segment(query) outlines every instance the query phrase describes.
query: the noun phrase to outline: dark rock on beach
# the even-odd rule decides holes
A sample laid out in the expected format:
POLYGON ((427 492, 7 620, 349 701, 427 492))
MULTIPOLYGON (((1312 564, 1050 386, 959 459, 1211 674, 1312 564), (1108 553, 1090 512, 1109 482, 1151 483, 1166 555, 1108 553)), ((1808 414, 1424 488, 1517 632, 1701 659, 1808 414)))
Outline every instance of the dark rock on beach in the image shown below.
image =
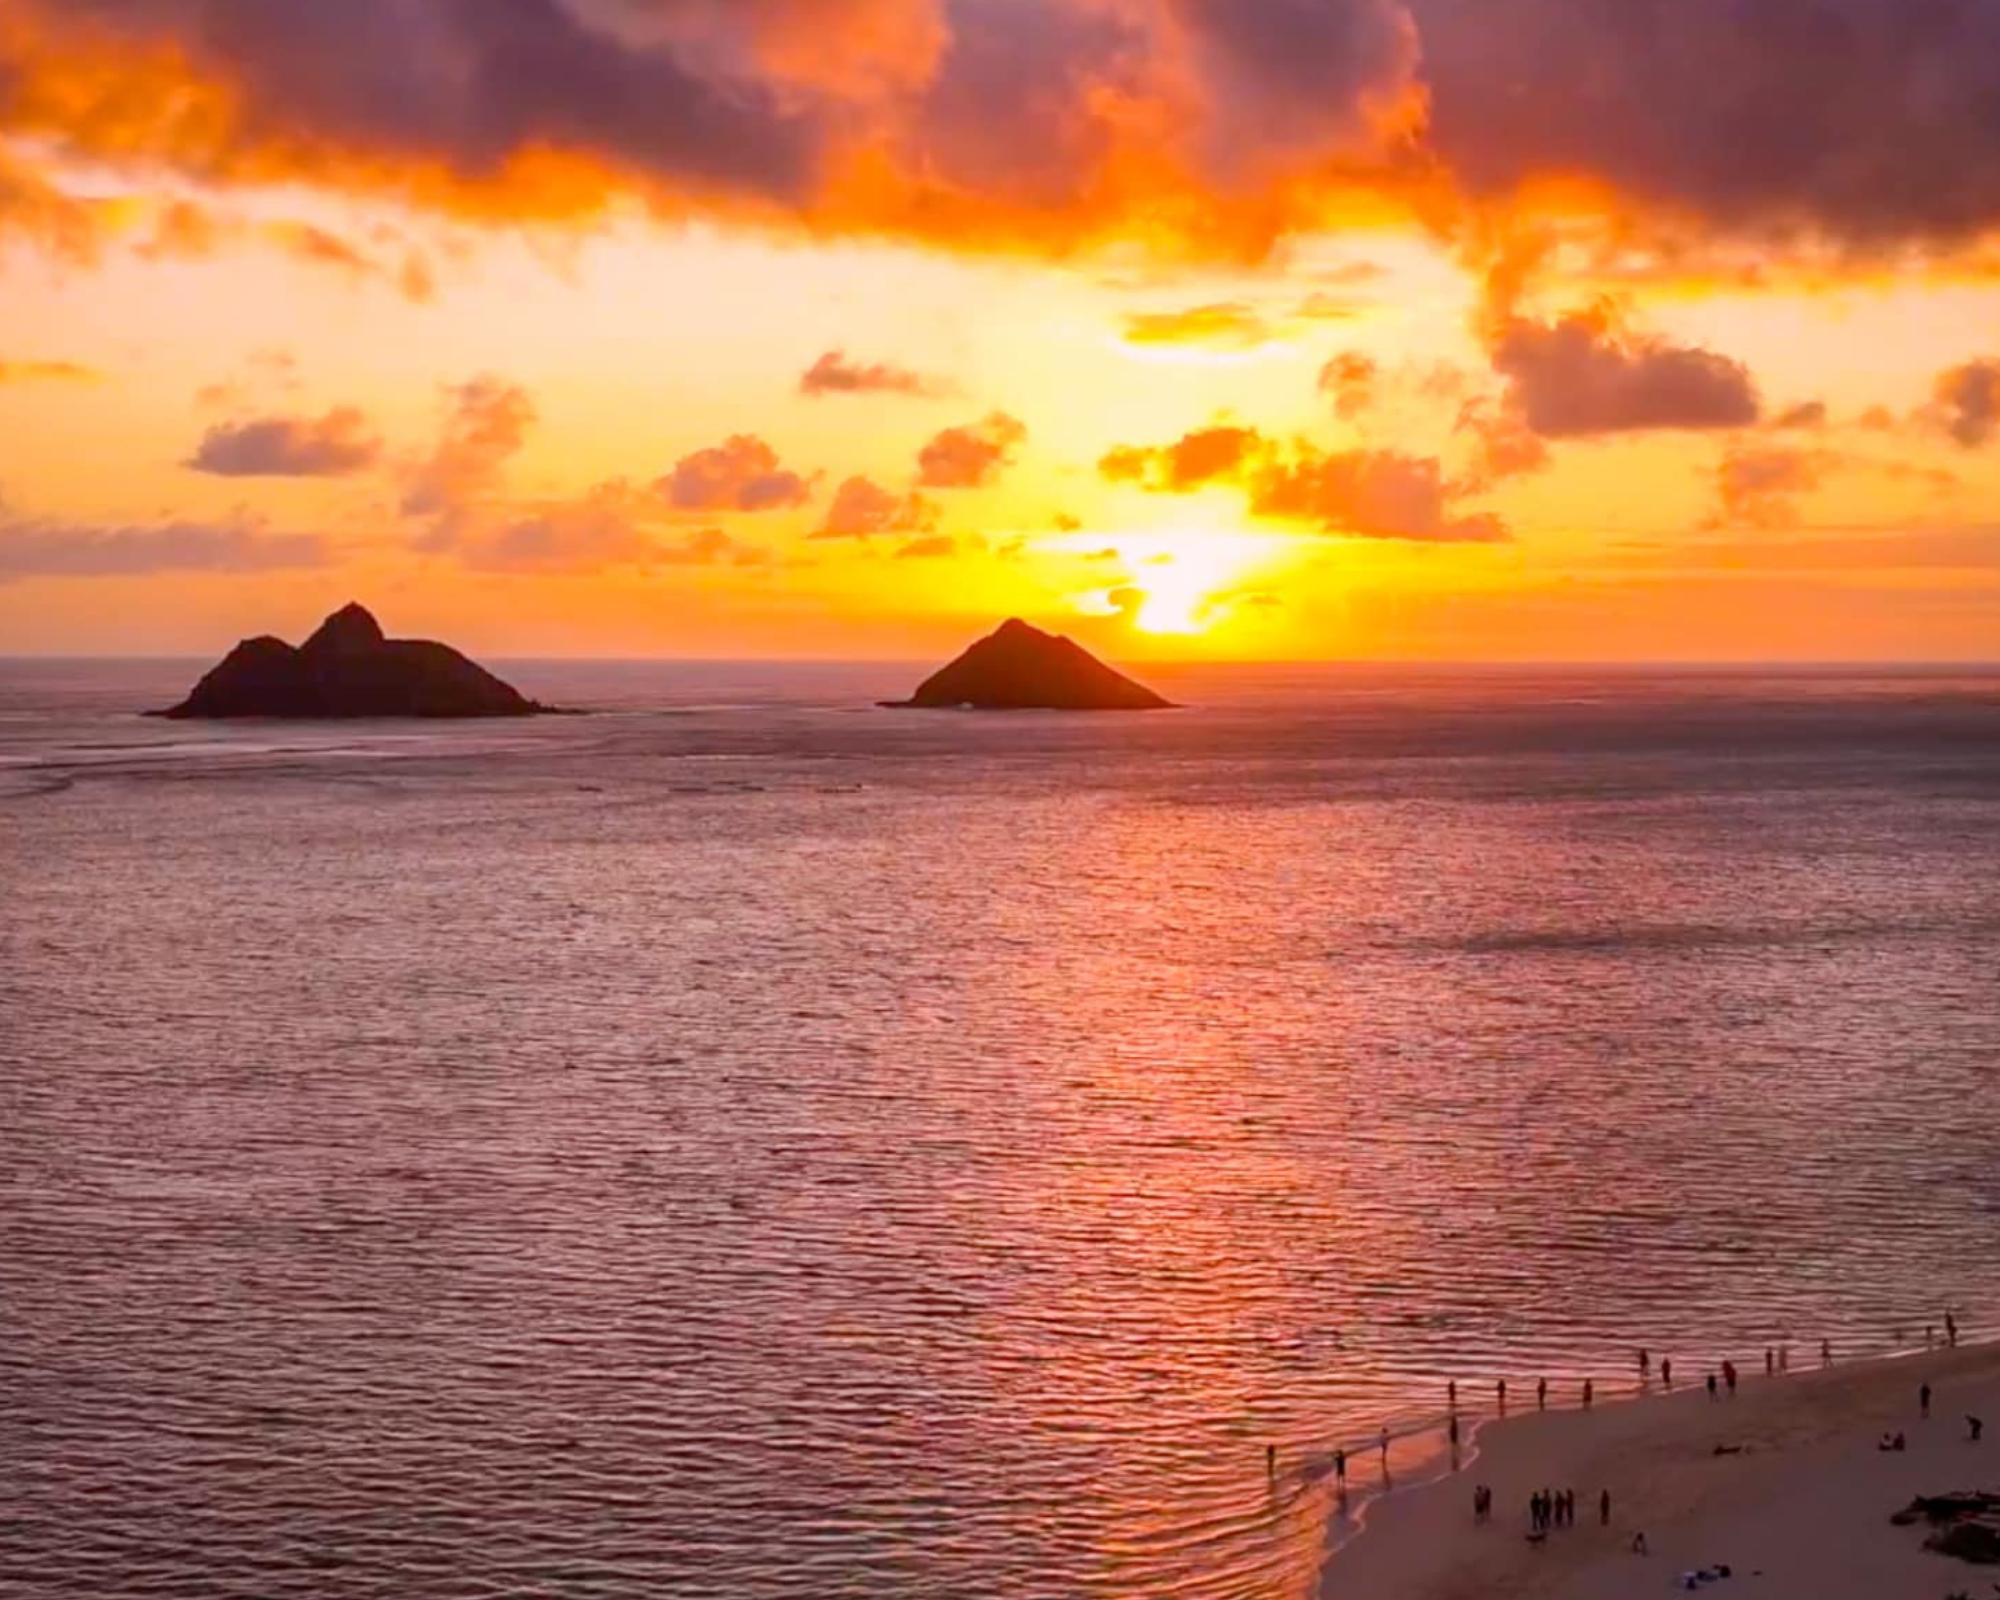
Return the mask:
POLYGON ((550 712, 446 645, 429 641, 387 639, 372 614, 352 603, 329 617, 302 647, 267 636, 244 641, 202 679, 185 701, 155 715, 177 720, 257 718, 303 719, 524 717, 550 712))
POLYGON ((1169 709, 1169 701, 1104 664, 1071 640, 1038 629, 1013 619, 924 682, 907 702, 884 702, 897 708, 1020 710, 1028 709, 1130 711, 1169 709))

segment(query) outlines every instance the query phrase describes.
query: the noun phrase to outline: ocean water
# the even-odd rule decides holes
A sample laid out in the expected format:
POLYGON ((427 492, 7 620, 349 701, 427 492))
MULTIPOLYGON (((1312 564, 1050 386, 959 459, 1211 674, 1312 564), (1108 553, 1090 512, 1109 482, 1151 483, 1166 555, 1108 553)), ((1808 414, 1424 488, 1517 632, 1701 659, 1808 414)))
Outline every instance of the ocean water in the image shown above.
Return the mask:
POLYGON ((1629 1386, 1642 1344, 1694 1376, 1722 1355, 1882 1348, 1955 1310, 1969 1328, 2000 1322, 2000 676, 1180 669, 1153 675, 1191 710, 1140 718, 924 715, 869 709, 910 682, 909 668, 515 665, 522 688, 608 714, 506 726, 178 727, 131 716, 186 686, 192 663, 0 663, 0 1598, 585 1597, 1287 1597, 1313 1594, 1330 1537, 1329 1451, 1434 1426, 1450 1379, 1481 1409, 1494 1383, 1629 1386))

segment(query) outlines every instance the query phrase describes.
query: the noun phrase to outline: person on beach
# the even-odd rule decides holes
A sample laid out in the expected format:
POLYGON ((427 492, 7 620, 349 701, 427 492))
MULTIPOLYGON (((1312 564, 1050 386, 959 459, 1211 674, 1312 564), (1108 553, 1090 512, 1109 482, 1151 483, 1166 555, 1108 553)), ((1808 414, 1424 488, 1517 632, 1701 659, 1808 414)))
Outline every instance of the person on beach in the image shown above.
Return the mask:
POLYGON ((1455 1412, 1457 1407, 1457 1388, 1456 1379, 1448 1380, 1448 1409, 1455 1412))
POLYGON ((1958 1330, 1954 1315, 1948 1311, 1945 1315, 1946 1345, 1951 1348, 1956 1348, 1958 1343, 1958 1330))
POLYGON ((1723 1375, 1729 1395, 1733 1399, 1736 1395, 1738 1384, 1738 1376, 1737 1371, 1732 1361, 1725 1361, 1723 1365, 1723 1375))
POLYGON ((1458 1417, 1454 1415, 1449 1418, 1448 1430, 1449 1442, 1454 1454, 1458 1450, 1460 1443, 1460 1426, 1458 1417))
POLYGON ((1775 1375, 1775 1351, 1767 1346, 1764 1352, 1764 1366, 1767 1378, 1775 1375))
POLYGON ((1649 1350, 1642 1347, 1638 1353, 1637 1360, 1642 1379, 1650 1376, 1651 1358, 1649 1350))
POLYGON ((1649 1554, 1649 1548, 1647 1538, 1643 1531, 1639 1531, 1634 1534, 1631 1546, 1632 1554, 1643 1556, 1649 1554))
POLYGON ((1334 1467, 1337 1484, 1344 1494, 1347 1475, 1347 1456, 1344 1449, 1337 1448, 1334 1454, 1334 1467))
POLYGON ((1921 1419, 1929 1420, 1932 1395, 1932 1389, 1929 1383, 1925 1382, 1919 1388, 1920 1414, 1921 1419))
POLYGON ((1496 1389, 1499 1410, 1503 1415, 1506 1411, 1507 1395, 1507 1386, 1505 1378, 1497 1380, 1496 1389))
POLYGON ((1381 1430, 1379 1437, 1379 1446, 1383 1473, 1386 1479, 1388 1474, 1389 1463, 1390 1434, 1386 1424, 1381 1430))
POLYGON ((1983 1433, 1983 1420, 1976 1416, 1968 1415, 1966 1419, 1969 1431, 1969 1441, 1976 1443, 1980 1441, 1983 1433))
POLYGON ((1266 1458, 1267 1462, 1267 1477, 1274 1478, 1276 1467, 1276 1448, 1274 1444, 1267 1444, 1266 1458))
POLYGON ((1661 1362, 1661 1373, 1663 1386, 1669 1390, 1672 1386, 1672 1363, 1671 1358, 1663 1358, 1661 1362))
POLYGON ((1706 1389, 1709 1400, 1714 1401, 1718 1396, 1718 1387, 1717 1378, 1715 1372, 1709 1372, 1706 1377, 1706 1389))
POLYGON ((1531 1495, 1530 1506, 1531 1530, 1538 1532, 1543 1531, 1546 1525, 1542 1495, 1538 1492, 1531 1495))
POLYGON ((1582 1404, 1584 1409, 1588 1410, 1592 1408, 1594 1399, 1594 1381, 1588 1378, 1583 1382, 1582 1397, 1582 1404))
POLYGON ((1832 1365, 1832 1354, 1830 1340, 1823 1339, 1821 1345, 1821 1358, 1823 1367, 1832 1365))
POLYGON ((1608 1488, 1601 1491, 1599 1504, 1600 1518, 1600 1525, 1609 1527, 1611 1521, 1612 1499, 1610 1492, 1608 1488))
POLYGON ((1546 1410, 1547 1379, 1544 1377, 1538 1380, 1537 1389, 1537 1402, 1538 1410, 1546 1410))

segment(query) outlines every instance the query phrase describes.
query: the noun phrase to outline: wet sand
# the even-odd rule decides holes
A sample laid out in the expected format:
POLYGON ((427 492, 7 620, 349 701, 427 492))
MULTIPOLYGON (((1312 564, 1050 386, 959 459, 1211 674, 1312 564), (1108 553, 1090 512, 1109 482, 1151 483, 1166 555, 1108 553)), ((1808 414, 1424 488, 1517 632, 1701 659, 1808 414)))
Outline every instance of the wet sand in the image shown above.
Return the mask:
POLYGON ((1529 1412, 1479 1429, 1457 1472, 1370 1505, 1363 1531, 1330 1559, 1320 1584, 1320 1600, 1493 1600, 1516 1595, 1546 1600, 1609 1600, 1681 1592, 1681 1573, 1727 1563, 1734 1576, 1701 1592, 1757 1600, 1883 1600, 1889 1597, 1989 1596, 2000 1569, 1974 1567, 1923 1549, 1926 1528, 1892 1526, 1889 1516, 1917 1495, 2000 1487, 2000 1346, 1986 1344, 1804 1371, 1764 1378, 1760 1350, 1735 1399, 1708 1400, 1700 1373, 1676 1372, 1676 1391, 1581 1411, 1529 1412), (1577 1523, 1536 1545, 1528 1539, 1530 1494, 1543 1488, 1577 1491, 1577 1523), (1495 1515, 1485 1527, 1473 1522, 1473 1488, 1482 1482, 1494 1488, 1495 1515), (1900 1430, 1908 1439, 1905 1453, 1878 1451, 1879 1437, 1900 1430), (1918 1389, 1927 1380, 1934 1389, 1931 1420, 1919 1420, 1918 1389), (1984 1442, 1968 1441, 1967 1412, 1987 1420, 1984 1442), (1609 1527, 1599 1524, 1599 1493, 1608 1486, 1614 1499, 1609 1527), (1646 1533, 1650 1554, 1632 1553, 1636 1531, 1646 1533))

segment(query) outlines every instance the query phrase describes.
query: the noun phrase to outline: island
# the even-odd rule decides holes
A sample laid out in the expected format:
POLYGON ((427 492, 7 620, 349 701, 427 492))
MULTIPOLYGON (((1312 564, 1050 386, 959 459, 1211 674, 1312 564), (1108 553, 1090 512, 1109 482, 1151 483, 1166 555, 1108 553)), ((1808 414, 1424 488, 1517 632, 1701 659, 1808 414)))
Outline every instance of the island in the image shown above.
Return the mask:
POLYGON ((892 709, 933 709, 1137 711, 1171 709, 1171 703, 1144 686, 1115 671, 1068 638, 1045 632, 1014 618, 923 683, 908 701, 882 703, 892 709))
POLYGON ((177 706, 148 714, 175 720, 224 719, 501 718, 550 714, 552 709, 530 700, 450 647, 433 641, 388 639, 370 611, 351 603, 329 617, 302 647, 268 636, 242 641, 177 706))

